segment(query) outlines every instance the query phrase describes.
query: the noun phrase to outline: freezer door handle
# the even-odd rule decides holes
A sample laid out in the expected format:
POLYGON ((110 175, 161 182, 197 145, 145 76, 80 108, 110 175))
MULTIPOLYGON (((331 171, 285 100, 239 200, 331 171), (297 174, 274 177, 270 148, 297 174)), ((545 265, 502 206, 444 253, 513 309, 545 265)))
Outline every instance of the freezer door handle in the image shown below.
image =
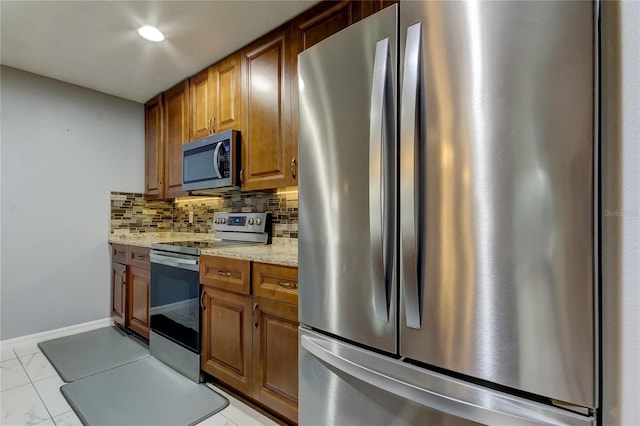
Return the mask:
POLYGON ((421 325, 420 298, 418 268, 418 258, 420 231, 417 221, 419 217, 419 175, 420 167, 419 130, 420 122, 418 118, 421 41, 421 22, 410 26, 407 30, 406 44, 402 85, 402 99, 400 117, 400 144, 401 156, 400 177, 401 181, 400 200, 401 269, 403 280, 404 300, 407 326, 411 328, 420 329, 421 325))
POLYGON ((300 337, 300 346, 334 371, 338 370, 358 380, 402 398, 447 414, 482 424, 518 426, 529 426, 545 424, 584 426, 592 426, 596 423, 594 417, 586 416, 543 404, 534 402, 445 376, 441 374, 418 368, 393 359, 321 337, 315 333, 308 331, 302 331, 300 337))
POLYGON ((389 297, 392 275, 393 251, 395 246, 393 225, 395 221, 394 208, 395 202, 394 179, 395 173, 394 158, 395 142, 393 118, 395 114, 393 102, 393 87, 389 46, 389 38, 377 42, 375 55, 370 110, 369 155, 369 214, 370 248, 375 315, 378 320, 389 322, 389 297))

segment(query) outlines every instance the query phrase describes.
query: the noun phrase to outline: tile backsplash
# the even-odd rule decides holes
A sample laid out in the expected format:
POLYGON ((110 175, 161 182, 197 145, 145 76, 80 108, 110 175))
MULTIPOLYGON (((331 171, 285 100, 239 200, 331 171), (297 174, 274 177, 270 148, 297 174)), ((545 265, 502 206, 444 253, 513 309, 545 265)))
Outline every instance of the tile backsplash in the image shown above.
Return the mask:
POLYGON ((144 194, 117 192, 111 192, 110 199, 111 199, 110 230, 111 233, 136 233, 151 232, 172 231, 173 213, 173 205, 171 202, 162 200, 158 201, 145 200, 144 194))
POLYGON ((157 201, 145 200, 143 194, 134 193, 116 192, 111 192, 111 233, 136 233, 169 231, 206 233, 211 232, 211 224, 214 212, 222 211, 235 212, 271 212, 273 220, 272 236, 276 237, 293 238, 298 238, 298 191, 287 191, 283 193, 243 192, 234 191, 211 197, 197 197, 175 201, 157 201), (192 223, 188 220, 191 212, 193 216, 192 223))

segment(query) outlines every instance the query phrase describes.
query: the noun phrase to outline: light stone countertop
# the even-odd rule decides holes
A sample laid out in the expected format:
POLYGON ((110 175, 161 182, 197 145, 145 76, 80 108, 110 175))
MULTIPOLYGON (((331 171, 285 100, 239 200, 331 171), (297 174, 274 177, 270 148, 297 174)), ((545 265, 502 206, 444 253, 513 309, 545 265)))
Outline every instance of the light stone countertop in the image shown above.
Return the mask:
POLYGON ((298 266, 298 241, 294 238, 273 238, 272 244, 266 245, 249 245, 202 249, 200 255, 206 255, 253 261, 257 262, 296 267, 298 266))
MULTIPOLYGON (((257 262, 296 267, 298 266, 298 241, 294 238, 273 238, 272 244, 266 245, 245 245, 203 249, 200 254, 206 255, 253 261, 257 262)), ((205 233, 173 232, 153 232, 136 234, 127 233, 121 234, 109 234, 108 243, 121 244, 142 247, 150 247, 152 243, 164 242, 214 240, 214 235, 205 233)))

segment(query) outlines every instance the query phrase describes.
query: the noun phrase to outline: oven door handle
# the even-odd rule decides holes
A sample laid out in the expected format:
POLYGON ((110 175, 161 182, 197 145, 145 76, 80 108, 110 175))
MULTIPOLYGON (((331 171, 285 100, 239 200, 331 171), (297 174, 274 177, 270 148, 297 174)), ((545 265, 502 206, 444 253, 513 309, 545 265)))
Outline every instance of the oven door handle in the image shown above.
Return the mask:
POLYGON ((181 258, 179 257, 167 256, 154 253, 150 253, 150 261, 153 263, 185 269, 195 271, 199 271, 199 258, 189 259, 181 258))

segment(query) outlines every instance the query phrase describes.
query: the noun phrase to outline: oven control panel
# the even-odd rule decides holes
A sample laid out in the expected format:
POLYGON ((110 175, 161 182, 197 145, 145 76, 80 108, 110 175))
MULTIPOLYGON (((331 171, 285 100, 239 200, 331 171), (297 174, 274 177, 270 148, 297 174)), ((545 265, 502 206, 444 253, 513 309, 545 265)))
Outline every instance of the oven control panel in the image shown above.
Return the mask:
POLYGON ((270 233, 271 227, 271 213, 239 213, 215 212, 213 220, 213 230, 217 232, 237 232, 260 233, 270 233))

